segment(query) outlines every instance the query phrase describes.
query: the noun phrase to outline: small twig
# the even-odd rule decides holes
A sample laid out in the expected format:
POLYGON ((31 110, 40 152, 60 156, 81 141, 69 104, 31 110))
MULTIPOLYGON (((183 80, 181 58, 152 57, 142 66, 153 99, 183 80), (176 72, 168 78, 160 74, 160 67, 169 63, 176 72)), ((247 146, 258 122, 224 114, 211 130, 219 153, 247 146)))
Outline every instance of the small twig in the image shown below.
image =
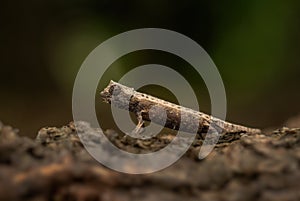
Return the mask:
POLYGON ((220 134, 229 133, 259 133, 262 131, 260 129, 256 129, 230 123, 211 116, 201 112, 195 111, 191 109, 168 102, 163 100, 143 93, 137 92, 132 88, 125 86, 111 80, 109 84, 100 94, 104 101, 113 105, 121 109, 125 109, 135 113, 139 120, 139 128, 143 120, 148 121, 152 121, 165 127, 170 128, 176 130, 181 130, 190 133, 194 131, 190 122, 192 122, 196 119, 200 120, 199 121, 199 125, 197 131, 198 134, 202 134, 208 132, 210 126, 214 129, 220 134), (166 112, 166 116, 163 115, 161 110, 153 110, 153 108, 162 108, 166 112), (150 112, 153 114, 150 119, 150 112), (166 121, 162 119, 166 117, 166 121))

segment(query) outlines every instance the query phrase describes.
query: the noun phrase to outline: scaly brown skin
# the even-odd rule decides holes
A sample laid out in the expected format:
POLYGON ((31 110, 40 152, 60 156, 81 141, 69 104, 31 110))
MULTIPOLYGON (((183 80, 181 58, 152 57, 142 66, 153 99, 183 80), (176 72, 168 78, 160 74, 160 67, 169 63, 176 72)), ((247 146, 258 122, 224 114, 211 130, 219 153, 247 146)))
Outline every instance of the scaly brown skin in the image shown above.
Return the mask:
POLYGON ((136 114, 139 121, 139 128, 144 120, 153 122, 174 130, 181 130, 186 132, 195 133, 195 131, 199 134, 207 133, 211 125, 211 129, 220 134, 229 133, 261 133, 260 129, 251 128, 227 122, 201 112, 195 111, 191 109, 168 102, 150 95, 138 92, 133 89, 110 80, 109 84, 100 94, 104 102, 110 103, 119 108, 128 110, 136 114), (192 122, 196 121, 197 129, 192 122), (164 115, 162 111, 166 111, 166 115, 164 115), (150 116, 150 111, 151 113, 151 119, 150 116), (166 120, 164 120, 165 116, 166 120))

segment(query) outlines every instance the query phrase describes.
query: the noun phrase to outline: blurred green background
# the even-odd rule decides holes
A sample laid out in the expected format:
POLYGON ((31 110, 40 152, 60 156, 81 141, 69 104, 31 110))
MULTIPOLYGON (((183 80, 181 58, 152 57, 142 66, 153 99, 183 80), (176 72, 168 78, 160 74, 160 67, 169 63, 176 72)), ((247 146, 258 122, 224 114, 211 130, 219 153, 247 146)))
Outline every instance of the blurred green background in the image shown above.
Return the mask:
MULTIPOLYGON (((104 40, 122 32, 138 28, 153 27, 169 29, 186 35, 200 44, 209 54, 214 61, 220 72, 224 82, 227 94, 228 108, 227 120, 262 128, 283 125, 287 119, 298 114, 300 110, 300 78, 300 63, 299 59, 300 47, 300 1, 294 0, 264 0, 240 1, 236 0, 218 1, 183 1, 179 3, 170 0, 152 1, 136 1, 64 0, 31 0, 27 1, 1 0, 0 5, 0 83, 0 120, 20 129, 22 135, 34 136, 40 127, 62 125, 72 120, 71 102, 72 88, 77 71, 87 55, 104 40)), ((112 71, 105 79, 118 78, 133 66, 149 63, 159 63, 180 68, 181 62, 177 58, 152 51, 133 54, 118 61, 112 71)), ((207 96, 205 89, 199 81, 199 87, 195 86, 198 96, 207 96)), ((209 100, 204 97, 200 107, 205 111, 209 112, 209 100)), ((192 82, 197 85, 197 79, 192 82)))

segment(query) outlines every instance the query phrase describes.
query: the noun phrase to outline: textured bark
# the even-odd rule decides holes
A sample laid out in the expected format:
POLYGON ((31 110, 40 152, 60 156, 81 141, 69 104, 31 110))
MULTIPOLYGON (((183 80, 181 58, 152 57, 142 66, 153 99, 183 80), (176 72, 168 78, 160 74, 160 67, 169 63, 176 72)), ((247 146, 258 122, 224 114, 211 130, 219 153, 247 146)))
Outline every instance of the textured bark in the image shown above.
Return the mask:
MULTIPOLYGON (((300 187, 299 183, 300 177, 300 129, 293 129, 283 128, 268 135, 260 134, 252 134, 230 133, 221 137, 218 144, 210 155, 202 161, 197 160, 199 149, 203 142, 198 136, 188 151, 178 162, 163 170, 152 174, 142 175, 131 175, 119 173, 104 167, 96 161, 86 152, 77 136, 74 124, 70 124, 59 128, 53 127, 43 128, 39 131, 35 140, 18 136, 16 129, 0 124, 0 200, 16 200, 35 201, 51 200, 60 201, 72 200, 85 201, 89 200, 114 201, 154 201, 158 200, 171 201, 208 201, 212 200, 233 201, 248 201, 252 200, 263 201, 300 201, 300 187)), ((147 140, 131 138, 125 138, 112 130, 107 130, 104 134, 117 146, 126 151, 136 153, 154 152, 162 148, 171 142, 175 136, 167 133, 147 140)), ((83 135, 95 145, 103 143, 95 130, 84 122, 79 122, 77 126, 78 132, 85 132, 87 126, 91 129, 83 135)))

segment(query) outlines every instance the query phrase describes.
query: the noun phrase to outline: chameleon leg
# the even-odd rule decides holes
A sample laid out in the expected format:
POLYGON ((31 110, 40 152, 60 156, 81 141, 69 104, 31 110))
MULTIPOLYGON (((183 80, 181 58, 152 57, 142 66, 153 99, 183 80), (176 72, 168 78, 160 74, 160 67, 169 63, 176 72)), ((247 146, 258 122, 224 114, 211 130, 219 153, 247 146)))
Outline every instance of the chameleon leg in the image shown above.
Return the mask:
POLYGON ((142 118, 142 111, 138 112, 136 114, 138 122, 138 123, 134 129, 131 133, 131 136, 135 136, 137 137, 142 133, 145 131, 144 126, 144 120, 142 118))

